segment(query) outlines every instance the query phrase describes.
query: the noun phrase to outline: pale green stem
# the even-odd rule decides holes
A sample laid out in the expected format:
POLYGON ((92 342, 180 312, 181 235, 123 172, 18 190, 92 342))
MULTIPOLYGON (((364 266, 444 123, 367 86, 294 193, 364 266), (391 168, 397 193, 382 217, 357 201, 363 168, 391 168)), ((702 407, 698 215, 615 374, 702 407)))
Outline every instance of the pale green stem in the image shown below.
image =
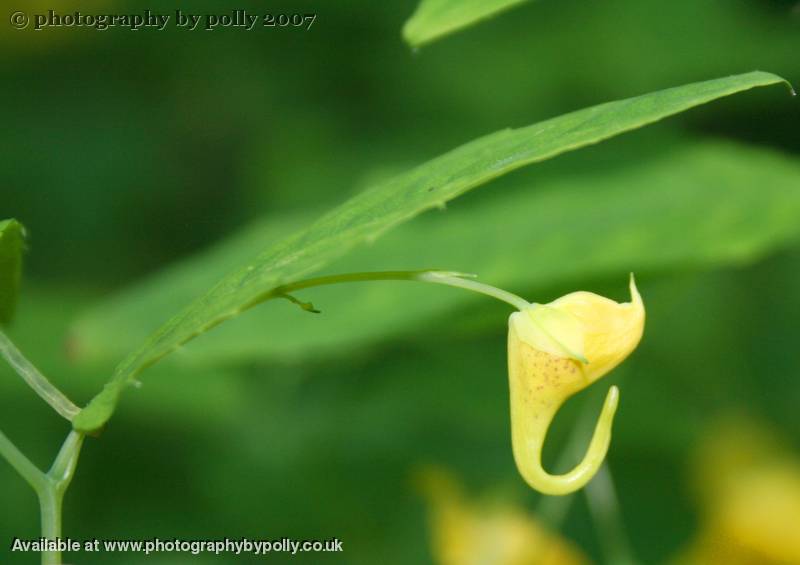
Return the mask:
MULTIPOLYGON (((49 487, 37 493, 40 507, 41 523, 41 536, 50 540, 56 540, 61 538, 62 524, 62 497, 52 488, 49 487)), ((41 554, 41 561, 42 565, 60 565, 62 562, 61 553, 56 551, 43 551, 41 554)))
POLYGON ((23 454, 9 439, 1 430, 0 432, 0 453, 23 478, 38 492, 42 490, 46 482, 46 475, 23 454))
POLYGON ((597 530, 598 536, 606 557, 606 562, 613 565, 637 565, 637 561, 627 538, 611 473, 606 463, 600 469, 594 478, 585 488, 585 494, 592 517, 597 530))
POLYGON ((520 310, 527 308, 530 304, 522 298, 504 290, 471 280, 474 275, 445 271, 385 271, 383 272, 367 272, 325 276, 303 280, 281 286, 270 292, 268 296, 259 298, 256 302, 261 302, 265 299, 286 294, 294 291, 316 286, 342 283, 387 280, 426 282, 445 285, 468 290, 490 296, 507 303, 520 310))
POLYGON ((462 277, 465 275, 436 272, 428 272, 419 276, 417 280, 456 287, 484 294, 505 302, 513 306, 519 310, 523 310, 530 306, 530 303, 518 296, 504 290, 471 280, 462 277))
MULTIPOLYGON (((43 473, 0 431, 0 453, 23 478, 32 486, 38 497, 41 516, 41 536, 54 541, 62 537, 62 504, 64 495, 74 475, 84 435, 73 430, 69 433, 48 473, 43 473)), ((42 565, 61 565, 61 556, 59 552, 42 552, 42 565)))
POLYGON ((0 329, 0 353, 30 387, 58 413, 70 422, 76 416, 80 409, 73 403, 28 361, 0 329))
MULTIPOLYGON (((73 430, 69 433, 48 473, 43 473, 0 431, 0 453, 25 480, 33 487, 39 499, 41 518, 41 536, 54 541, 61 538, 62 516, 62 503, 64 495, 73 477, 84 435, 73 430)), ((2 331, 0 331, 0 353, 31 388, 63 417, 71 421, 80 410, 27 360, 2 331)), ((44 551, 42 555, 42 565, 56 565, 61 563, 61 553, 44 551)))
MULTIPOLYGON (((62 504, 64 495, 73 478, 83 441, 84 435, 73 430, 67 437, 60 451, 47 475, 43 488, 37 490, 40 505, 41 517, 41 532, 43 537, 52 540, 62 539, 62 504)), ((42 565, 56 565, 61 564, 61 552, 42 552, 42 565)))

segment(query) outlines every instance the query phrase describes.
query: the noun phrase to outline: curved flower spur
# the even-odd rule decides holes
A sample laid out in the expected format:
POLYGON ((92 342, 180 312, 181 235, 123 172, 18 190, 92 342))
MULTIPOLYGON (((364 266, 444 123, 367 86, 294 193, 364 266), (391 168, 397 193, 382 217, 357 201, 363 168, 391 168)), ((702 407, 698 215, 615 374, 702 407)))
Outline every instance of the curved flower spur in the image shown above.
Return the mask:
POLYGON ((630 284, 631 302, 621 304, 590 292, 573 292, 546 305, 532 304, 509 317, 508 356, 513 454, 519 471, 529 485, 542 493, 553 495, 567 494, 582 488, 596 473, 604 460, 610 442, 612 421, 618 403, 619 391, 614 385, 609 390, 589 448, 582 461, 571 471, 562 475, 551 475, 542 468, 541 453, 548 428, 558 410, 567 399, 609 372, 626 358, 637 346, 643 333, 645 314, 643 303, 631 275, 630 284))

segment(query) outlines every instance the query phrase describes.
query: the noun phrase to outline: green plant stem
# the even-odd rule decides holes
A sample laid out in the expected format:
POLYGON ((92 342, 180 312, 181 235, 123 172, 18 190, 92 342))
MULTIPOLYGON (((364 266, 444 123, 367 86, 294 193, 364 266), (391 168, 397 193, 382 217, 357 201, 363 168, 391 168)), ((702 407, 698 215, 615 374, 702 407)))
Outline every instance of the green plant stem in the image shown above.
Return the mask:
POLYGON ((605 554, 607 563, 615 565, 638 565, 626 534, 612 477, 607 462, 600 469, 593 479, 586 487, 584 491, 593 520, 595 524, 600 542, 605 554))
MULTIPOLYGON (((50 470, 45 474, 29 460, 4 434, 0 431, 0 453, 11 465, 33 488, 39 500, 41 520, 41 536, 50 540, 56 540, 62 537, 62 504, 64 495, 73 478, 83 441, 84 435, 75 431, 71 431, 64 442, 50 470)), ((43 551, 42 556, 42 565, 61 565, 61 553, 43 551)))
MULTIPOLYGON (((37 490, 40 505, 41 519, 41 535, 50 540, 56 540, 62 538, 62 511, 63 497, 73 478, 84 439, 84 435, 73 430, 68 435, 51 468, 45 476, 46 480, 42 488, 37 490)), ((42 552, 42 565, 56 565, 61 563, 61 552, 42 552)))
POLYGON ((28 361, 5 334, 0 329, 0 354, 31 388, 59 414, 71 422, 80 409, 73 403, 28 361))
POLYGON ((37 493, 43 489, 47 479, 45 474, 24 455, 10 440, 1 430, 0 433, 0 453, 11 465, 32 487, 37 493))
MULTIPOLYGON (((41 523, 41 536, 50 540, 56 540, 61 538, 62 526, 62 505, 63 497, 58 495, 53 488, 49 487, 37 493, 40 507, 41 523)), ((61 553, 56 551, 43 551, 41 554, 41 561, 42 565, 60 565, 62 562, 61 553)))
MULTIPOLYGON (((4 434, 0 431, 0 453, 23 478, 32 486, 39 500, 41 520, 41 535, 50 540, 61 539, 62 527, 62 504, 64 495, 73 477, 84 438, 83 434, 73 430, 67 436, 50 470, 45 474, 24 455, 4 434)), ((0 353, 30 387, 58 413, 70 422, 81 410, 73 403, 28 361, 0 329, 0 353)), ((44 551, 42 555, 42 564, 47 565, 56 565, 61 563, 61 553, 44 551)))
POLYGON ((425 282, 445 285, 477 292, 505 302, 521 310, 531 305, 522 298, 504 290, 471 280, 475 275, 445 271, 391 271, 351 273, 318 277, 299 281, 280 286, 270 292, 268 296, 259 299, 256 304, 266 299, 286 295, 290 292, 317 286, 344 283, 389 280, 425 282))
POLYGON ((468 290, 486 295, 507 303, 513 306, 519 310, 523 310, 530 306, 530 303, 516 295, 504 290, 471 280, 472 276, 458 273, 450 273, 431 271, 419 275, 416 280, 438 284, 442 284, 454 287, 468 290))

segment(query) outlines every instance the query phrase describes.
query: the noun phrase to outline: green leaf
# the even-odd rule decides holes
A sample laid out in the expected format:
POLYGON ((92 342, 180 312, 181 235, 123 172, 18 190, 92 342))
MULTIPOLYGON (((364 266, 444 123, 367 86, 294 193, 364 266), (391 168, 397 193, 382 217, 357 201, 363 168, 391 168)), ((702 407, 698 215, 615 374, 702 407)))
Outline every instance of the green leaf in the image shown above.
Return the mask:
POLYGON ((0 221, 0 324, 6 324, 10 322, 13 316, 18 298, 22 267, 22 253, 24 249, 24 228, 18 221, 12 219, 0 221))
POLYGON ((528 0, 421 0, 415 12, 406 22, 403 27, 403 37, 411 46, 416 47, 431 42, 460 29, 496 15, 501 12, 523 3, 528 0))
MULTIPOLYGON (((625 159, 619 160, 619 145, 599 147, 564 159, 562 166, 541 167, 475 205, 450 207, 445 218, 428 214, 390 233, 376 245, 360 249, 332 266, 335 272, 443 266, 478 272, 485 282, 522 293, 528 299, 543 303, 554 297, 537 296, 535 292, 557 285, 609 275, 620 277, 620 298, 625 299, 625 276, 630 270, 636 273, 748 263, 800 237, 800 190, 800 165, 778 154, 722 142, 668 141, 645 145, 636 140, 622 147, 625 159)), ((447 333, 470 309, 470 304, 487 301, 469 293, 397 282, 321 288, 306 292, 323 311, 323 317, 311 317, 281 302, 257 309, 193 342, 176 361, 196 367, 263 361, 292 361, 312 350, 315 363, 392 336, 418 334, 420 327, 436 328, 436 333, 447 333)), ((232 256, 241 256, 270 242, 275 227, 268 221, 122 292, 89 311, 72 327, 71 340, 85 362, 117 358, 140 343, 160 320, 163 311, 195 297, 207 279, 223 276, 232 256)))
POLYGON ((591 107, 519 129, 503 130, 475 140, 388 181, 364 191, 329 213, 308 228, 272 247, 224 279, 206 294, 164 325, 118 366, 110 382, 73 421, 75 429, 92 432, 103 426, 113 412, 123 389, 133 382, 138 373, 190 340, 249 308, 274 296, 273 291, 282 284, 298 280, 322 268, 361 243, 373 241, 385 232, 429 209, 442 207, 446 202, 473 188, 521 167, 603 140, 721 97, 756 87, 786 82, 779 77, 765 72, 754 72, 673 88, 637 97, 591 107))

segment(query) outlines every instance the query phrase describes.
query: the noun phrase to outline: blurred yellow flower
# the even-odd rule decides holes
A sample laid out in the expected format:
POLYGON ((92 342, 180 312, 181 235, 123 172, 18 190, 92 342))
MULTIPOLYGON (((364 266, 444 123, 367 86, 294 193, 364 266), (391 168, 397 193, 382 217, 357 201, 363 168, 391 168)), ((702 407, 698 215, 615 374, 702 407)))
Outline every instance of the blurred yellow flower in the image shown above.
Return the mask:
POLYGON ((699 533, 690 545, 674 562, 685 565, 800 565, 800 458, 781 445, 775 435, 751 422, 738 420, 716 425, 699 444, 693 470, 693 480, 702 505, 702 518, 699 533))
POLYGON ((440 565, 576 565, 590 563, 583 553, 572 543, 547 530, 534 516, 511 504, 479 504, 466 502, 459 486, 450 474, 438 469, 427 469, 419 474, 419 485, 430 506, 430 519, 434 561, 440 565))
POLYGON ((645 310, 632 276, 630 282, 631 302, 621 304, 590 292, 573 292, 547 305, 533 304, 511 315, 509 320, 508 353, 513 452, 518 469, 530 486, 546 494, 567 494, 583 487, 599 469, 609 446, 612 420, 618 401, 618 392, 615 386, 610 390, 588 451, 583 461, 570 473, 554 476, 549 474, 541 467, 541 452, 548 427, 561 405, 571 396, 605 375, 625 359, 638 345, 644 329, 645 310))

